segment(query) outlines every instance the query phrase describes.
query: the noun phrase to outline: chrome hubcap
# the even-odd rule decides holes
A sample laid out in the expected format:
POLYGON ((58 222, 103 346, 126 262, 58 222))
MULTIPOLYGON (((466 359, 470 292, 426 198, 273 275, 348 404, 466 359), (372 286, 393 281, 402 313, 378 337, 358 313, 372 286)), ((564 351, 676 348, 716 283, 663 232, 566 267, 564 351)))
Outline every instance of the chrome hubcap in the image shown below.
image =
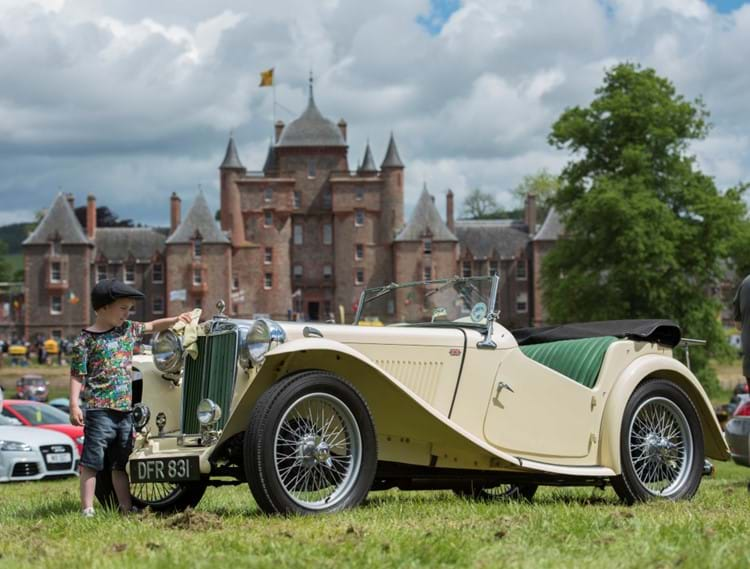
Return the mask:
POLYGON ((653 495, 668 497, 677 493, 687 481, 693 460, 693 443, 690 428, 683 412, 674 402, 663 397, 654 397, 643 402, 635 412, 629 428, 630 458, 637 477, 645 489, 653 495))
POLYGON ((288 497, 301 506, 311 509, 329 508, 345 498, 355 483, 359 472, 362 455, 362 446, 360 432, 353 414, 341 400, 327 393, 314 393, 300 398, 291 405, 280 421, 275 435, 274 458, 277 477, 288 497))

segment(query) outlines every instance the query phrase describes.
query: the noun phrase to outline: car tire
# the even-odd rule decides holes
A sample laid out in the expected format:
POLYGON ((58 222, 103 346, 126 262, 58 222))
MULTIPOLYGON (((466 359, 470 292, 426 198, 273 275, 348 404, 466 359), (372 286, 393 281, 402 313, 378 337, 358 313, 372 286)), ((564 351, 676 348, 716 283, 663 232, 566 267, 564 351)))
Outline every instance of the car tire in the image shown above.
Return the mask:
POLYGON ((366 402, 355 388, 340 377, 324 371, 309 371, 292 375, 275 384, 260 397, 253 408, 244 439, 244 467, 249 487, 260 509, 267 514, 315 514, 339 511, 357 506, 364 500, 373 482, 377 465, 377 440, 372 418, 366 402))
POLYGON ((496 486, 485 486, 471 483, 468 487, 463 487, 454 489, 454 493, 461 498, 483 501, 519 501, 532 502, 539 485, 529 484, 503 484, 496 486))
MULTIPOLYGON (((130 484, 132 505, 140 509, 150 508, 153 512, 164 513, 180 512, 188 508, 195 508, 202 498, 208 486, 205 482, 190 482, 188 483, 164 483, 130 484)), ((111 474, 105 459, 105 469, 97 473, 95 495, 100 504, 106 509, 116 510, 120 506, 112 483, 111 474)))
POLYGON ((620 498, 628 504, 660 498, 673 500, 690 499, 697 491, 701 481, 704 462, 704 445, 702 427, 695 407, 687 394, 678 386, 671 381, 656 379, 645 382, 636 389, 627 404, 622 419, 620 441, 621 474, 612 480, 613 487, 620 498))

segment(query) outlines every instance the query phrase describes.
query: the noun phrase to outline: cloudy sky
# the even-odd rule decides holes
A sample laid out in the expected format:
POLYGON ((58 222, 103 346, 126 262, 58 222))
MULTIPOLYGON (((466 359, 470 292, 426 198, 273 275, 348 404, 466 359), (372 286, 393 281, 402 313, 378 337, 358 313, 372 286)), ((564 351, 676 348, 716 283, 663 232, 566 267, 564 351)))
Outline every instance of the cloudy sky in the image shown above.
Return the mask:
POLYGON ((189 204, 201 186, 212 206, 218 208, 218 170, 230 131, 234 131, 242 161, 249 170, 261 169, 272 128, 272 90, 258 88, 259 71, 274 66, 277 79, 277 116, 288 123, 305 108, 308 71, 314 72, 316 102, 325 116, 349 121, 350 167, 355 168, 369 138, 378 164, 382 160, 390 130, 394 132, 406 169, 407 209, 415 203, 423 181, 438 196, 452 187, 459 201, 475 186, 493 194, 501 205, 515 206, 510 191, 526 175, 544 168, 557 173, 569 157, 546 143, 551 124, 567 106, 588 104, 607 67, 624 60, 640 62, 672 80, 686 98, 704 97, 714 126, 709 137, 692 147, 702 167, 722 189, 750 178, 750 70, 750 6, 740 0, 301 0, 212 0, 0 0, 0 224, 33 219, 34 212, 49 205, 57 191, 73 192, 79 205, 90 192, 121 216, 152 225, 168 225, 169 194, 174 190, 189 204))

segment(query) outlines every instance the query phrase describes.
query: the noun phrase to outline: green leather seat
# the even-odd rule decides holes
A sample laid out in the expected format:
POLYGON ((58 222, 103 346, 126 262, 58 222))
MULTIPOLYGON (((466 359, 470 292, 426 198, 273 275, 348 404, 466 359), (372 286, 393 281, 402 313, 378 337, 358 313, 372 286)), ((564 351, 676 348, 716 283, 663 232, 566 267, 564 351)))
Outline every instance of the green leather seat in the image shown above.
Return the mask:
POLYGON ((570 340, 566 340, 523 346, 519 347, 525 355, 537 362, 558 372, 588 388, 593 388, 596 383, 605 353, 610 345, 619 339, 612 336, 570 340))

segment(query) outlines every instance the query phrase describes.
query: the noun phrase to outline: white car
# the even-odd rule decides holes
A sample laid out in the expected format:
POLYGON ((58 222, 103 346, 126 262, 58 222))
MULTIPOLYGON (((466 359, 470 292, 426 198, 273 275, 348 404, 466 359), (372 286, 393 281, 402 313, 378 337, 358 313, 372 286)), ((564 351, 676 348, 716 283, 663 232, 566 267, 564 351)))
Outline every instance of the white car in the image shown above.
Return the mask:
POLYGON ((0 417, 0 482, 39 480, 45 478, 78 475, 79 454, 70 438, 63 434, 45 429, 13 425, 10 420, 0 417))

